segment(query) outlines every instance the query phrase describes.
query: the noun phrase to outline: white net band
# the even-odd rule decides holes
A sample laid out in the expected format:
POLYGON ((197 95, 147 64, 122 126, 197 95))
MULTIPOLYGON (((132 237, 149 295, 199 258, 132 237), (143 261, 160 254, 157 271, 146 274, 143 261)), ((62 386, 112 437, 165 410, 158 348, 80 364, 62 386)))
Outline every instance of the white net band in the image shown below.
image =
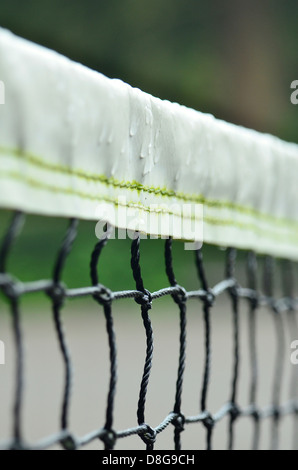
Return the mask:
POLYGON ((0 28, 0 79, 1 83, 0 128, 0 206, 35 213, 95 220, 104 219, 121 228, 191 240, 199 240, 220 245, 252 249, 258 252, 298 259, 298 209, 297 200, 298 146, 284 142, 275 137, 259 133, 217 120, 213 117, 182 106, 155 98, 118 80, 109 79, 56 53, 19 38, 0 28))

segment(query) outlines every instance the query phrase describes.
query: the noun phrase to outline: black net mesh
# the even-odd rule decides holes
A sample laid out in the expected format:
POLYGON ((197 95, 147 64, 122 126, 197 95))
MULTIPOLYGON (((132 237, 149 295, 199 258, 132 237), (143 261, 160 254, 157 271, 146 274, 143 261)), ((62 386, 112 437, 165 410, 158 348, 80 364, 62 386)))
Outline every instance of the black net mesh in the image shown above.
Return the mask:
MULTIPOLYGON (((153 450, 163 432, 173 426, 173 449, 180 450, 184 445, 183 433, 189 426, 195 434, 198 425, 205 430, 205 438, 197 442, 197 449, 213 449, 214 433, 219 423, 225 418, 229 423, 226 435, 227 448, 234 449, 238 423, 246 419, 253 427, 251 436, 247 435, 251 448, 259 449, 263 421, 270 422, 270 448, 275 449, 279 447, 281 422, 286 416, 291 419, 291 430, 286 437, 292 447, 297 448, 298 438, 298 398, 297 365, 292 364, 287 386, 288 400, 282 400, 281 387, 284 382, 284 365, 290 362, 290 340, 298 339, 297 318, 298 301, 295 297, 295 264, 289 261, 279 261, 281 277, 280 295, 275 295, 273 278, 274 260, 268 256, 258 257, 252 252, 246 253, 246 285, 236 279, 237 251, 231 247, 226 250, 225 277, 213 286, 209 285, 203 260, 204 248, 194 252, 196 269, 200 286, 199 290, 190 290, 176 282, 172 258, 172 239, 165 240, 164 265, 169 285, 154 292, 147 291, 141 273, 140 246, 142 242, 137 232, 131 244, 131 266, 136 290, 111 291, 108 286, 101 284, 98 269, 99 258, 109 238, 109 231, 96 245, 91 255, 90 268, 90 286, 70 289, 63 281, 63 267, 77 235, 78 220, 71 220, 65 237, 57 256, 51 279, 23 282, 7 271, 7 260, 12 250, 12 243, 19 233, 24 215, 16 212, 0 247, 0 287, 2 296, 7 300, 12 320, 12 340, 15 352, 15 386, 13 394, 12 424, 13 430, 12 437, 1 443, 1 448, 20 449, 28 448, 45 449, 58 445, 65 449, 78 449, 93 441, 102 442, 105 449, 117 449, 118 441, 137 434, 143 442, 144 449, 153 450), (54 324, 64 371, 64 385, 61 391, 60 429, 55 433, 35 442, 28 443, 23 431, 23 415, 26 369, 25 339, 22 328, 22 299, 29 293, 36 294, 41 292, 46 294, 52 306, 54 324), (97 303, 105 318, 109 352, 109 378, 107 400, 99 405, 105 408, 105 420, 95 430, 80 437, 72 431, 69 416, 72 397, 71 390, 73 364, 71 352, 62 322, 63 309, 67 300, 90 296, 97 303), (145 333, 144 351, 145 359, 135 411, 137 418, 136 424, 123 429, 116 429, 115 424, 115 400, 117 396, 117 331, 115 331, 113 313, 114 304, 122 298, 139 305, 145 333), (180 316, 179 349, 175 392, 169 392, 169 415, 161 417, 159 424, 154 426, 146 420, 147 393, 155 360, 153 330, 150 314, 156 303, 164 296, 171 297, 180 316), (227 364, 223 373, 230 376, 230 394, 227 401, 223 395, 222 407, 215 411, 208 407, 209 387, 212 378, 211 355, 213 349, 212 338, 212 311, 224 293, 228 294, 232 316, 231 337, 226 338, 227 347, 233 350, 232 370, 227 364), (190 361, 198 361, 195 357, 186 356, 188 305, 193 300, 197 302, 197 313, 203 317, 203 327, 197 339, 204 344, 204 361, 196 366, 201 382, 201 392, 192 416, 184 413, 183 392, 185 371, 190 361), (257 322, 259 311, 265 308, 269 311, 268 322, 273 323, 276 339, 275 354, 273 361, 274 376, 268 406, 258 405, 259 379, 262 373, 257 343, 257 322), (245 301, 248 307, 249 369, 245 372, 249 377, 248 404, 240 403, 238 398, 239 378, 242 364, 240 350, 241 343, 239 301, 245 301), (262 263, 263 281, 259 287, 257 272, 262 263)), ((126 397, 122 397, 123 407, 126 397)))

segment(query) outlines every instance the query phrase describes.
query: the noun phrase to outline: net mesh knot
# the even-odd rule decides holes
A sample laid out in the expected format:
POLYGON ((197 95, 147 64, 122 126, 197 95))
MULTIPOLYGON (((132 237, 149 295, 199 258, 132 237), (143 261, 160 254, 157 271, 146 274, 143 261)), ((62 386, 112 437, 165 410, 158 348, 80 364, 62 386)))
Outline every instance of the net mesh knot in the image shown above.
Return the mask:
POLYGON ((16 280, 15 280, 10 276, 5 274, 3 279, 1 281, 0 287, 5 296, 11 300, 17 299, 22 293, 22 284, 16 280))
POLYGON ((251 415, 255 422, 259 422, 261 418, 260 412, 259 412, 255 407, 252 411, 251 415))
POLYGON ((180 432, 184 431, 185 420, 185 416, 182 414, 180 413, 176 415, 172 422, 172 423, 176 430, 180 432))
POLYGON ((296 303, 294 299, 290 297, 288 297, 284 299, 285 302, 287 306, 287 308, 289 311, 289 312, 293 313, 295 311, 296 307, 296 303))
POLYGON ((115 445, 117 440, 117 436, 116 432, 111 429, 104 429, 102 435, 101 434, 100 439, 105 445, 106 449, 113 449, 115 445))
POLYGON ((144 292, 139 292, 135 297, 135 302, 147 308, 148 310, 152 308, 152 297, 150 292, 146 289, 144 289, 144 292))
POLYGON ((241 414, 240 408, 236 405, 237 404, 232 403, 230 413, 231 419, 233 423, 241 414))
POLYGON ((233 285, 227 289, 231 297, 233 298, 237 298, 239 294, 239 289, 240 287, 236 279, 232 278, 230 279, 233 281, 233 285))
POLYGON ((148 425, 144 423, 143 428, 144 429, 143 431, 140 435, 141 438, 146 445, 152 447, 156 441, 157 433, 155 430, 148 425))
POLYGON ((77 448, 77 444, 75 438, 69 434, 69 435, 62 439, 60 442, 62 446, 65 450, 76 450, 77 448))
POLYGON ((254 310, 258 308, 260 303, 259 294, 258 296, 257 292, 253 292, 250 297, 249 300, 252 309, 254 309, 254 310))
POLYGON ((65 287, 62 283, 54 283, 47 291, 47 295, 51 298, 54 304, 55 305, 61 307, 63 304, 66 296, 65 287))
POLYGON ((112 291, 103 285, 101 284, 97 284, 98 291, 93 295, 93 298, 99 302, 102 305, 111 303, 113 298, 112 291))
POLYGON ((207 289, 206 294, 205 301, 205 305, 206 303, 208 307, 212 307, 214 303, 215 299, 215 296, 211 289, 207 289))
POLYGON ((202 420, 204 426, 209 430, 210 430, 214 427, 215 423, 215 422, 211 414, 209 413, 207 413, 206 417, 202 420))
POLYGON ((272 299, 270 303, 271 303, 271 307, 274 314, 276 315, 280 314, 280 307, 278 302, 274 299, 272 299))
POLYGON ((185 303, 187 299, 187 293, 185 289, 181 286, 177 284, 176 286, 175 284, 175 290, 177 291, 172 297, 173 299, 178 305, 182 303, 185 303))
POLYGON ((281 417, 281 413, 279 408, 278 407, 274 407, 272 415, 275 422, 279 421, 280 417, 281 417))
POLYGON ((11 445, 10 448, 10 450, 26 450, 26 448, 24 444, 22 443, 20 439, 15 439, 11 445))

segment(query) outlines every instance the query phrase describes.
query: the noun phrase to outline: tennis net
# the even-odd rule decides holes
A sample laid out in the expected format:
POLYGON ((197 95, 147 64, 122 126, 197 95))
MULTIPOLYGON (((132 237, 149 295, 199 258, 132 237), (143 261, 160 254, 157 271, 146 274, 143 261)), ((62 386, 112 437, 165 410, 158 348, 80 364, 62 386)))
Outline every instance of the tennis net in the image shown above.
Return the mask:
POLYGON ((241 447, 298 448, 298 386, 295 347, 298 336, 297 320, 296 263, 298 255, 295 169, 298 164, 298 147, 267 135, 234 126, 178 105, 159 100, 117 81, 108 79, 60 56, 0 30, 0 78, 5 86, 5 103, 0 109, 0 164, 2 221, 7 218, 8 210, 14 211, 0 247, 0 289, 5 303, 1 304, 2 318, 9 310, 12 326, 5 337, 5 359, 15 356, 13 401, 0 447, 46 449, 57 445, 66 449, 76 449, 102 441, 105 449, 113 449, 137 436, 144 449, 169 448, 169 441, 161 440, 173 428, 175 451, 190 446, 194 448, 241 447), (43 318, 50 306, 60 353, 54 352, 55 365, 50 375, 47 370, 46 340, 52 329, 43 325, 31 343, 24 329, 26 297, 37 300, 35 307, 43 318), (85 399, 78 426, 72 426, 72 396, 73 366, 83 361, 81 372, 89 389, 107 391, 107 398, 90 403, 85 399), (84 220, 93 220, 98 241, 91 247, 81 242, 76 264, 71 261, 79 225, 85 225, 84 220), (21 230, 26 214, 42 215, 40 225, 33 223, 31 234, 36 243, 18 252, 11 269, 10 259, 22 238, 21 230), (39 389, 48 374, 51 378, 51 395, 36 392, 42 404, 40 417, 34 408, 27 410, 25 391, 34 383, 39 389), (107 338, 97 339, 106 347, 87 351, 95 330, 93 319, 88 314, 93 305, 103 313, 107 338), (50 420, 54 404, 60 417, 59 429, 37 438, 25 421, 50 420), (72 335, 71 317, 63 328, 64 313, 76 303, 79 313, 72 323, 77 323, 80 345, 75 359, 67 337, 72 335), (64 218, 71 220, 60 248, 52 247, 55 229, 46 233, 47 222, 57 227, 64 218), (66 282, 64 269, 83 271, 90 263, 90 278, 76 287, 72 275, 66 282), (148 287, 141 257, 151 244, 148 257, 154 288, 148 287), (88 406, 100 424, 82 433, 88 406), (127 241, 115 240, 114 226, 119 227, 118 238, 131 237, 129 259, 123 260, 123 252, 128 253, 127 241), (144 329, 135 330, 138 319, 127 311, 137 304, 144 329), (46 266, 53 275, 37 276, 38 266, 46 266), (180 263, 186 265, 186 276, 176 275, 180 263), (162 314, 167 325, 161 340, 158 335, 164 327, 159 322, 162 314), (102 268, 100 262, 109 246, 113 247, 102 268), (221 441, 216 437, 223 422, 226 427, 221 441), (37 337, 42 338, 39 348, 29 351, 37 337), (124 332, 122 354, 118 353, 119 339, 124 332), (56 259, 48 267, 50 246, 56 259), (129 266, 133 287, 124 275, 129 266), (105 271, 113 272, 108 282, 103 282, 105 271), (175 261, 172 251, 173 244, 180 254, 175 261), (41 367, 31 369, 29 380, 27 371, 37 361, 41 367), (117 419, 121 408, 128 420, 117 419), (159 240, 142 240, 147 233, 159 240), (164 396, 166 412, 158 405, 164 396), (135 399, 135 406, 128 408, 130 397, 135 399), (173 318, 173 311, 179 312, 179 321, 173 318), (91 384, 95 374, 101 381, 91 384), (23 271, 18 265, 28 261, 23 271), (136 395, 133 384, 136 379, 138 383, 136 395), (14 431, 9 439, 9 425, 14 431), (216 244, 221 250, 209 249, 216 244), (173 303, 163 304, 168 297, 173 303))

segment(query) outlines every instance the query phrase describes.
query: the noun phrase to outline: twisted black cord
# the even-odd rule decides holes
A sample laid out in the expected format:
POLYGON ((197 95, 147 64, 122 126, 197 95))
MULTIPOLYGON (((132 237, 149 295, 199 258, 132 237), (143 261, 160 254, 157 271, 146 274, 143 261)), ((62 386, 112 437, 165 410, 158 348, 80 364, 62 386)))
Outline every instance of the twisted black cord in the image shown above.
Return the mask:
MULTIPOLYGON (((202 412, 206 410, 206 403, 208 388, 210 372, 211 357, 210 338, 210 334, 211 332, 210 327, 209 304, 205 300, 204 305, 204 311, 205 333, 205 363, 203 381, 201 397, 201 410, 202 412)), ((200 279, 202 287, 207 293, 208 287, 204 271, 202 254, 201 249, 195 252, 198 275, 200 279)))
MULTIPOLYGON (((147 392, 152 365, 153 355, 153 332, 150 318, 148 312, 148 308, 142 305, 141 310, 142 318, 146 333, 146 356, 143 374, 141 382, 138 404, 137 416, 138 420, 138 424, 140 425, 145 423, 145 408, 147 392)), ((154 442, 149 442, 145 438, 144 441, 147 445, 147 450, 153 450, 153 446, 154 442)))
POLYGON ((61 429, 63 430, 67 429, 68 425, 68 412, 69 402, 71 387, 71 381, 72 373, 71 360, 69 352, 66 344, 65 337, 60 314, 60 306, 53 303, 53 308, 54 322, 59 344, 63 359, 65 372, 63 398, 61 416, 61 429))
MULTIPOLYGON (((295 283, 294 274, 294 269, 293 262, 292 262, 288 260, 284 260, 283 259, 281 268, 282 270, 282 289, 284 294, 286 298, 293 299, 294 299, 294 287, 295 283)), ((292 310, 294 309, 289 308, 292 310)))
MULTIPOLYGON (((238 300, 238 296, 236 288, 230 288, 229 291, 232 303, 233 325, 233 333, 234 355, 233 353, 234 360, 232 378, 232 384, 231 397, 230 399, 232 407, 230 415, 229 428, 228 446, 229 450, 232 450, 234 445, 234 424, 239 414, 238 409, 236 403, 238 380, 240 359, 239 350, 239 323, 238 300)), ((228 248, 227 252, 226 269, 226 278, 234 278, 236 258, 236 250, 233 248, 228 248)))
POLYGON ((62 273, 65 263, 66 259, 70 252, 72 248, 74 242, 77 235, 78 219, 71 219, 65 238, 63 242, 60 250, 58 254, 54 268, 53 275, 53 280, 55 284, 58 284, 60 281, 62 273))
POLYGON ((91 258, 91 276, 93 286, 70 289, 60 283, 62 269, 75 237, 76 222, 72 221, 56 263, 52 280, 40 280, 25 283, 15 279, 6 272, 7 257, 11 249, 12 243, 21 225, 22 215, 16 214, 0 248, 0 288, 8 300, 12 314, 13 331, 16 354, 16 382, 13 413, 13 440, 7 443, 0 443, 0 448, 11 448, 15 449, 46 448, 59 443, 68 449, 76 449, 93 440, 100 438, 105 444, 105 449, 112 449, 117 439, 138 434, 146 444, 148 450, 152 450, 156 436, 172 423, 175 427, 175 444, 176 450, 180 448, 180 436, 184 424, 201 423, 207 428, 207 449, 211 448, 211 436, 215 425, 225 417, 230 418, 229 448, 233 447, 234 422, 240 415, 255 420, 253 448, 258 448, 260 423, 267 419, 272 420, 273 426, 271 444, 274 449, 278 446, 278 425, 282 417, 289 416, 294 418, 296 425, 296 439, 293 433, 294 446, 297 447, 297 424, 298 414, 297 391, 297 368, 293 367, 290 389, 290 402, 280 405, 283 366, 285 362, 284 351, 284 329, 283 320, 287 320, 291 339, 297 339, 297 317, 298 299, 294 297, 295 280, 293 276, 292 263, 284 261, 282 274, 284 297, 277 299, 273 299, 273 264, 271 258, 265 258, 264 283, 264 296, 257 293, 257 271, 256 258, 253 253, 249 253, 247 266, 248 288, 239 286, 234 278, 236 250, 228 250, 226 270, 226 279, 210 289, 205 275, 201 252, 196 253, 198 274, 201 280, 202 289, 188 292, 178 285, 173 270, 171 241, 166 242, 165 253, 166 269, 171 287, 167 287, 151 294, 144 288, 140 266, 139 240, 132 243, 132 268, 138 290, 113 292, 98 283, 97 265, 99 255, 106 241, 96 245, 91 258), (62 410, 62 430, 31 446, 24 443, 22 435, 21 422, 23 395, 23 339, 19 301, 23 295, 37 292, 47 292, 52 299, 55 324, 65 366, 65 385, 62 410), (77 437, 67 429, 71 376, 71 363, 61 323, 60 311, 65 298, 76 298, 81 296, 92 296, 104 307, 110 352, 110 383, 107 404, 105 427, 98 429, 84 436, 77 437), (138 404, 138 426, 120 431, 113 430, 113 412, 116 381, 116 345, 111 308, 112 301, 121 298, 134 298, 141 306, 142 315, 147 341, 146 357, 138 404), (178 371, 175 394, 174 410, 157 427, 152 428, 145 423, 145 408, 147 389, 152 365, 153 343, 153 334, 148 312, 151 307, 151 301, 167 295, 171 295, 180 308, 180 347, 178 371), (230 295, 233 307, 233 337, 234 359, 232 378, 232 391, 230 401, 214 414, 207 409, 208 390, 210 379, 210 337, 211 331, 210 320, 211 306, 214 299, 226 290, 230 295), (185 363, 186 325, 186 300, 194 297, 203 302, 205 329, 205 363, 203 377, 201 400, 201 412, 194 416, 184 417, 181 411, 182 388, 185 363), (257 313, 259 306, 265 306, 269 309, 275 325, 278 355, 274 368, 274 381, 272 405, 264 408, 257 407, 258 377, 257 349, 256 345, 257 313), (237 394, 239 359, 239 322, 238 303, 240 297, 249 301, 249 338, 251 377, 249 395, 250 402, 248 408, 238 408, 237 403, 237 394))
MULTIPOLYGON (((113 319, 111 305, 111 297, 108 290, 105 290, 104 295, 93 295, 94 300, 103 306, 106 323, 106 329, 108 337, 110 366, 110 372, 109 389, 107 399, 105 429, 106 433, 101 437, 105 445, 105 450, 113 449, 116 441, 116 435, 113 430, 113 422, 114 406, 117 382, 117 356, 116 337, 114 329, 113 319)), ((97 270, 99 258, 102 251, 108 240, 112 228, 108 226, 107 230, 103 237, 96 245, 91 256, 90 273, 93 286, 98 285, 98 270, 97 270)))
POLYGON ((104 303, 104 312, 106 320, 106 328, 108 336, 110 356, 110 379, 108 396, 107 405, 106 416, 105 429, 112 430, 113 422, 114 398, 115 400, 117 377, 117 358, 116 339, 114 329, 113 320, 110 303, 104 303))
POLYGON ((92 285, 95 286, 99 284, 97 266, 98 268, 98 261, 101 253, 103 249, 106 245, 107 243, 112 230, 111 226, 107 224, 106 228, 106 232, 104 233, 102 237, 97 244, 96 244, 91 256, 90 269, 90 274, 92 282, 92 285))
MULTIPOLYGON (((282 280, 283 292, 286 298, 290 300, 287 311, 287 318, 286 316, 288 332, 290 344, 297 339, 298 335, 298 325, 296 316, 294 308, 292 304, 294 297, 294 286, 295 284, 294 267, 292 262, 288 260, 284 260, 282 266, 282 280)), ((298 396, 298 367, 293 365, 292 364, 289 388, 289 396, 291 401, 298 396)), ((293 444, 292 446, 293 450, 298 450, 298 413, 293 414, 293 444)))
POLYGON ((175 286, 178 284, 177 283, 173 269, 172 256, 172 239, 171 237, 166 239, 165 246, 165 258, 166 272, 169 282, 171 286, 175 286))
POLYGON ((176 384, 176 391, 174 409, 174 413, 177 413, 178 417, 175 422, 174 440, 175 446, 175 450, 181 450, 181 433, 184 429, 184 423, 185 419, 181 412, 181 401, 183 386, 186 356, 186 303, 182 301, 179 305, 180 317, 180 331, 179 340, 180 344, 179 355, 179 360, 177 377, 176 384))
MULTIPOLYGON (((276 410, 272 418, 271 445, 271 450, 277 450, 279 443, 279 429, 280 417, 279 408, 281 389, 283 374, 284 355, 285 347, 285 341, 282 317, 273 300, 270 310, 271 310, 273 319, 276 339, 276 347, 275 362, 272 393, 272 404, 275 410, 276 410)), ((268 256, 265 256, 264 263, 264 294, 273 298, 274 286, 274 281, 273 277, 274 271, 274 262, 272 258, 268 256)))
POLYGON ((206 292, 208 291, 208 284, 204 268, 203 261, 202 249, 200 249, 195 251, 195 261, 198 275, 201 285, 202 289, 206 292))
POLYGON ((140 236, 138 232, 135 232, 134 238, 131 245, 131 267, 133 272, 133 276, 136 284, 136 289, 141 292, 146 293, 145 291, 143 282, 141 274, 140 261, 140 248, 139 250, 140 242, 140 236))
POLYGON ((205 355, 204 372, 202 389, 201 396, 201 411, 204 412, 207 408, 207 399, 208 387, 210 378, 211 362, 211 343, 210 339, 211 335, 210 310, 209 306, 205 301, 204 303, 203 310, 204 314, 205 336, 205 355))
MULTIPOLYGON (((249 402, 253 409, 257 410, 257 403, 256 403, 258 383, 258 369, 256 337, 256 313, 258 305, 258 301, 257 298, 249 298, 249 350, 250 356, 251 380, 249 394, 249 402)), ((257 286, 257 262, 255 252, 249 252, 247 256, 247 270, 248 286, 252 291, 256 292, 257 286)), ((258 450, 260 438, 260 422, 258 414, 256 410, 252 416, 254 425, 252 447, 253 450, 258 450)))
MULTIPOLYGON (((3 291, 9 300, 12 317, 12 324, 16 356, 15 390, 14 394, 13 415, 13 433, 14 441, 12 445, 13 448, 22 448, 21 416, 23 400, 24 378, 24 356, 23 339, 20 321, 19 302, 17 292, 14 291, 13 286, 7 286, 7 289, 3 291)), ((7 260, 9 254, 13 244, 23 226, 25 217, 20 211, 14 213, 13 217, 6 233, 0 247, 0 273, 5 273, 7 260)))
POLYGON ((23 226, 25 219, 25 217, 23 213, 19 211, 16 211, 13 216, 11 222, 5 235, 2 241, 0 249, 0 273, 6 272, 6 264, 8 255, 11 249, 13 243, 17 237, 23 226))
POLYGON ((15 395, 13 409, 13 417, 14 415, 13 424, 13 433, 15 442, 13 446, 21 448, 21 414, 23 399, 24 370, 23 363, 24 353, 22 333, 20 322, 20 316, 18 300, 13 298, 11 301, 11 306, 13 326, 13 330, 16 352, 16 382, 15 395))
POLYGON ((68 418, 70 399, 72 376, 72 370, 71 359, 68 347, 66 341, 62 323, 60 311, 64 300, 64 292, 60 282, 62 272, 67 256, 70 252, 77 233, 78 221, 75 219, 71 219, 65 238, 57 257, 53 272, 53 286, 49 293, 52 299, 53 305, 53 309, 54 323, 58 339, 58 341, 64 364, 65 375, 64 382, 64 388, 61 415, 61 429, 66 430, 68 426, 68 418))
MULTIPOLYGON (((207 280, 203 264, 203 259, 202 250, 200 249, 195 252, 195 258, 198 276, 200 280, 202 289, 207 293, 203 306, 204 319, 205 337, 205 356, 204 371, 202 388, 201 397, 201 411, 205 412, 207 408, 207 400, 208 388, 210 380, 211 364, 211 333, 210 310, 210 306, 212 305, 213 299, 209 291, 207 280)), ((213 421, 208 417, 204 423, 207 430, 207 450, 211 450, 212 446, 211 438, 212 440, 213 421)))
MULTIPOLYGON (((138 233, 136 233, 131 245, 131 265, 137 290, 143 293, 143 297, 134 299, 141 305, 141 312, 146 335, 146 355, 144 368, 141 383, 138 403, 137 416, 139 425, 145 424, 145 410, 147 391, 152 366, 153 354, 153 332, 150 318, 148 312, 151 307, 151 294, 146 290, 144 288, 141 272, 140 263, 140 252, 139 248, 140 242, 140 238, 138 233)), ((145 434, 140 436, 147 446, 147 450, 153 450, 155 437, 150 434, 145 434)))
MULTIPOLYGON (((176 390, 174 408, 174 413, 178 416, 173 423, 175 427, 174 436, 175 450, 181 450, 181 433, 184 429, 184 418, 181 414, 181 401, 183 386, 186 356, 186 299, 185 295, 180 295, 174 294, 172 297, 179 307, 180 317, 180 329, 179 342, 180 346, 179 351, 179 358, 176 385, 176 390)), ((172 238, 167 238, 165 245, 165 255, 166 273, 171 286, 177 286, 177 282, 174 274, 172 262, 172 238)))

